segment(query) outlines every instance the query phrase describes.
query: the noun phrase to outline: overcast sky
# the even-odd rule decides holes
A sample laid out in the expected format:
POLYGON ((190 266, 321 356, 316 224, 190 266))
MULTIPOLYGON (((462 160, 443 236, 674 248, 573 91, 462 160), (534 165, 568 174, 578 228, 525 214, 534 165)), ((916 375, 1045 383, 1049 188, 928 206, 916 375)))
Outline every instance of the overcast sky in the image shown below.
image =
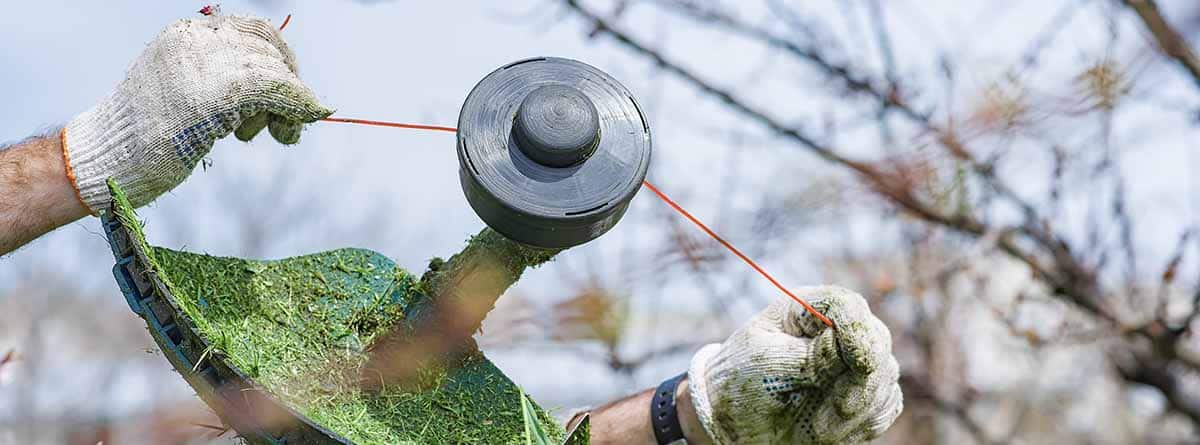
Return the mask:
MULTIPOLYGON (((299 58, 301 76, 339 116, 454 125, 463 99, 478 79, 507 62, 542 54, 576 58, 608 71, 637 95, 651 118, 656 148, 651 178, 671 190, 699 190, 677 197, 704 219, 715 210, 702 192, 718 187, 714 178, 732 163, 756 170, 745 179, 754 191, 737 199, 756 203, 759 195, 802 182, 828 166, 779 142, 603 39, 586 40, 587 26, 544 1, 491 2, 313 1, 222 1, 223 13, 259 15, 280 22, 288 12, 295 15, 284 35, 299 58), (729 129, 748 139, 734 150, 729 129)), ((350 246, 378 250, 413 271, 422 271, 429 257, 456 253, 464 239, 484 226, 466 204, 459 186, 452 135, 321 123, 308 128, 298 146, 284 149, 266 136, 248 145, 229 139, 218 143, 211 155, 212 165, 141 213, 154 244, 221 255, 246 255, 245 215, 239 224, 223 220, 226 214, 266 215, 315 201, 319 207, 271 224, 264 233, 273 239, 255 255, 276 258, 350 246)), ((193 16, 203 1, 89 1, 43 0, 35 2, 7 2, 0 18, 0 140, 16 140, 67 121, 96 102, 123 78, 125 68, 157 31, 174 19, 193 16)), ((983 84, 1020 57, 1020 50, 999 28, 1027 37, 1050 20, 1042 2, 1026 0, 992 18, 987 8, 942 8, 958 2, 895 1, 897 52, 911 76, 935 75, 937 52, 920 46, 930 40, 944 43, 945 54, 970 63, 964 74, 983 84)), ((698 31, 634 9, 628 20, 647 41, 670 48, 723 85, 756 82, 757 100, 796 104, 783 119, 790 122, 814 123, 831 110, 818 82, 807 89, 783 87, 813 73, 772 60, 767 51, 721 35, 698 31)), ((112 260, 95 219, 88 219, 55 232, 0 261, 0 291, 50 271, 97 296, 97 304, 123 305, 109 273, 112 260)), ((1129 159, 1131 170, 1144 173, 1132 185, 1134 211, 1179 215, 1194 199, 1178 192, 1177 185, 1190 179, 1195 163, 1186 151, 1197 132, 1183 122, 1133 117, 1121 137, 1161 139, 1153 158, 1129 159)), ((598 259, 607 266, 629 260, 619 255, 624 245, 664 233, 644 224, 623 223, 600 240, 569 252, 564 260, 529 274, 516 291, 546 296, 580 258, 598 259)), ((1065 61, 1097 54, 1096 15, 1084 15, 1051 55, 1065 61)), ((807 284, 822 279, 818 269, 806 267, 814 258, 798 250, 786 265, 774 264, 787 285, 807 284)), ((1167 97, 1196 104, 1196 92, 1172 73, 1148 73, 1149 82, 1161 82, 1167 97)), ((521 383, 546 373, 541 361, 513 359, 497 360, 521 383)), ((1166 224, 1163 230, 1142 227, 1142 242, 1167 249, 1178 234, 1177 225, 1166 224)), ((640 194, 625 221, 646 221, 663 207, 650 196, 640 194)), ((602 371, 565 362, 564 374, 600 380, 602 371)), ((572 387, 594 395, 612 392, 618 383, 572 387)), ((870 221, 850 221, 859 237, 877 236, 870 221)), ((670 369, 656 369, 637 379, 645 385, 670 374, 670 369)), ((534 395, 554 400, 555 387, 531 385, 534 395)), ((687 302, 686 287, 665 300, 687 302)), ((740 319, 759 307, 736 307, 740 319)), ((879 62, 864 55, 861 64, 874 67, 879 62)), ((765 290, 758 302, 777 298, 765 290)), ((850 132, 842 138, 868 137, 850 132)))

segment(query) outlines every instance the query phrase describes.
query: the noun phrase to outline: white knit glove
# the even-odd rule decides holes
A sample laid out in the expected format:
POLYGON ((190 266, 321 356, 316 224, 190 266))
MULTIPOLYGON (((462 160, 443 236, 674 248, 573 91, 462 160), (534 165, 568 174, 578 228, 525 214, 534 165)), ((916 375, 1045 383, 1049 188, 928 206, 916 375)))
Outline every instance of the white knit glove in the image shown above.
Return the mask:
POLYGON ((275 27, 261 19, 227 16, 214 16, 176 21, 164 29, 131 65, 123 82, 100 104, 74 118, 62 132, 67 167, 82 200, 95 214, 104 208, 108 199, 107 178, 112 177, 123 187, 134 206, 142 206, 181 183, 211 149, 215 141, 235 131, 239 140, 248 141, 265 127, 280 144, 296 144, 303 125, 332 114, 297 77, 295 57, 275 27))
POLYGON ((848 289, 831 286, 801 288, 795 292, 833 321, 837 329, 831 330, 789 298, 776 301, 721 344, 708 344, 693 357, 689 372, 689 388, 695 410, 704 428, 716 444, 845 444, 862 443, 877 437, 889 427, 902 411, 902 394, 898 384, 899 367, 891 352, 891 334, 881 321, 872 315, 864 298, 848 289))

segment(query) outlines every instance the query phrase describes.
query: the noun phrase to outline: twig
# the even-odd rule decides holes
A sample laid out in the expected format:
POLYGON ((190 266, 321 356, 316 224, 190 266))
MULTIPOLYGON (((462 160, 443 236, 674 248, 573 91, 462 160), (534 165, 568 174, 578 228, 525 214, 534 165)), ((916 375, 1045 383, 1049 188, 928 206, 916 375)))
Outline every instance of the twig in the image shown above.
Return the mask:
POLYGON ((1134 357, 1128 364, 1117 366, 1117 370, 1124 379, 1131 382, 1140 383, 1156 388, 1165 396, 1169 408, 1188 417, 1195 424, 1200 424, 1200 399, 1189 396, 1180 379, 1169 368, 1169 362, 1158 359, 1143 357, 1134 357))
MULTIPOLYGON (((884 69, 884 75, 887 82, 887 97, 899 97, 895 58, 889 33, 888 33, 881 0, 872 0, 867 2, 880 56, 882 60, 884 69)), ((889 106, 886 100, 881 100, 877 120, 880 126, 882 140, 888 146, 894 145, 894 138, 886 117, 889 106)))
POLYGON ((934 390, 925 383, 909 375, 902 375, 900 381, 905 393, 906 399, 913 401, 922 401, 926 402, 937 410, 954 418, 973 436, 978 443, 989 445, 1000 443, 991 439, 981 425, 971 417, 965 406, 945 400, 937 396, 934 390))
POLYGON ((826 325, 831 328, 837 329, 833 322, 826 317, 804 300, 795 295, 755 262, 730 243, 722 238, 662 192, 648 181, 644 181, 643 185, 649 189, 670 206, 705 232, 712 238, 725 247, 766 279, 778 289, 804 308, 809 313, 826 325))
POLYGON ((1171 25, 1162 14, 1155 0, 1123 0, 1124 4, 1135 12, 1153 37, 1162 51, 1185 69, 1200 87, 1200 59, 1182 34, 1171 25))
POLYGON ((9 349, 0 359, 0 371, 2 371, 6 365, 8 365, 17 361, 17 357, 15 349, 9 349))

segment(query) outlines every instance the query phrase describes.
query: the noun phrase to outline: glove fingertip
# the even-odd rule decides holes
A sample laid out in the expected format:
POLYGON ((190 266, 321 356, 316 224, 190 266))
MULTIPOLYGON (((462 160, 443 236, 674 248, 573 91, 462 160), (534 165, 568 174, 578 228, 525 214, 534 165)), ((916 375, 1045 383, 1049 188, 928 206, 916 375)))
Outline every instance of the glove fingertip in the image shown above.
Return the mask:
POLYGON ((292 145, 298 143, 304 125, 298 122, 290 121, 280 116, 272 114, 269 121, 268 126, 269 131, 273 138, 280 143, 286 145, 292 145))
POLYGON ((835 336, 842 359, 851 370, 861 375, 867 375, 875 371, 880 365, 879 357, 871 344, 871 332, 867 329, 866 324, 859 320, 851 320, 837 326, 835 336))
POLYGON ((312 123, 332 115, 334 111, 320 103, 311 90, 294 78, 289 81, 275 81, 268 85, 265 91, 265 104, 272 113, 278 115, 291 121, 303 123, 312 123))
POLYGON ((239 32, 250 37, 263 40, 274 47, 280 59, 292 73, 298 72, 295 54, 288 46, 279 29, 269 21, 256 17, 229 16, 227 21, 239 32))
POLYGON ((262 112, 245 119, 241 125, 235 131, 235 137, 242 142, 249 142, 261 132, 267 126, 270 119, 269 113, 262 112))
POLYGON ((329 108, 317 103, 309 115, 304 121, 304 123, 312 123, 326 118, 334 114, 336 110, 329 108))

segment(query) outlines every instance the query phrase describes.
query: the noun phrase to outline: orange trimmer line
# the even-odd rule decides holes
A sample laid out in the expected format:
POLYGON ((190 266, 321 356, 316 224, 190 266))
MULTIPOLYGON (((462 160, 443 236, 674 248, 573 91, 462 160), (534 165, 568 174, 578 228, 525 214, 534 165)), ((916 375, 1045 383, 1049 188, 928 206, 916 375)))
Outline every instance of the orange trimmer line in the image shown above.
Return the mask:
MULTIPOLYGON (((672 200, 656 187, 644 179, 643 185, 648 188, 659 198, 731 252, 741 259, 786 295, 804 307, 805 310, 823 322, 826 326, 836 329, 832 321, 822 314, 809 304, 789 291, 760 266, 737 248, 717 234, 706 225, 672 200)), ((457 128, 441 126, 401 123, 360 119, 329 117, 321 120, 328 122, 346 123, 397 128, 452 132, 457 132, 457 128)), ((281 31, 288 26, 292 17, 289 13, 280 27, 281 31)))
MULTIPOLYGON (((643 185, 650 190, 659 198, 751 267, 787 296, 804 307, 804 309, 829 327, 837 329, 832 321, 822 314, 809 304, 792 293, 755 262, 730 243, 724 239, 649 182, 643 180, 643 185)), ((322 120, 329 122, 348 123, 387 127, 452 132, 457 132, 457 128, 440 126, 400 123, 359 119, 330 117, 322 120)))
POLYGON ((651 183, 644 180, 643 185, 649 189, 663 201, 694 224, 727 249, 741 259, 786 295, 804 307, 804 309, 830 327, 835 328, 831 320, 826 317, 805 301, 792 293, 755 262, 730 243, 721 237, 699 220, 671 199, 651 183))
POLYGON ((348 123, 357 124, 398 128, 426 130, 450 132, 457 132, 457 128, 450 127, 427 125, 399 123, 359 119, 345 118, 329 117, 321 120, 328 122, 348 123))

